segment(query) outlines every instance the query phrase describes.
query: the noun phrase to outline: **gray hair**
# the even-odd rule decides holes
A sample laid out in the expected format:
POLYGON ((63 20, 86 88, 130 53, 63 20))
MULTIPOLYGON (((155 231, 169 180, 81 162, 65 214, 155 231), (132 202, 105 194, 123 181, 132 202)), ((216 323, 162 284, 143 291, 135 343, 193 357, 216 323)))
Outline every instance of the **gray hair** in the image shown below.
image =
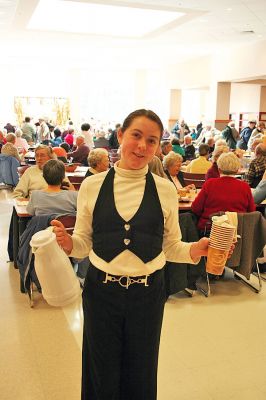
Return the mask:
POLYGON ((226 146, 227 144, 225 140, 223 139, 220 139, 216 140, 215 144, 215 148, 217 148, 219 146, 226 146))
POLYGON ((42 149, 46 150, 48 156, 52 159, 57 159, 57 157, 55 153, 53 151, 52 147, 46 145, 40 144, 35 148, 35 154, 38 150, 42 150, 42 149))
POLYGON ((101 148, 98 148, 91 150, 88 156, 88 162, 91 168, 96 168, 98 164, 102 161, 103 156, 106 155, 108 156, 108 151, 105 149, 101 148))
POLYGON ((217 162, 218 159, 222 153, 230 152, 229 151, 229 147, 224 145, 222 145, 217 147, 216 147, 213 152, 212 155, 212 160, 213 162, 217 162))
POLYGON ((49 160, 44 164, 43 171, 43 177, 47 183, 48 185, 57 186, 61 185, 62 182, 65 177, 65 166, 63 162, 59 160, 49 160))
POLYGON ((177 161, 179 161, 183 162, 183 158, 180 154, 173 152, 175 151, 171 151, 164 157, 163 162, 163 166, 166 170, 173 164, 177 161))
POLYGON ((23 132, 22 131, 20 128, 17 128, 15 132, 16 137, 21 137, 23 132))
POLYGON ((233 153, 231 152, 227 152, 229 153, 225 153, 221 154, 217 162, 218 167, 221 172, 225 175, 232 175, 236 174, 239 169, 241 165, 239 158, 233 153))

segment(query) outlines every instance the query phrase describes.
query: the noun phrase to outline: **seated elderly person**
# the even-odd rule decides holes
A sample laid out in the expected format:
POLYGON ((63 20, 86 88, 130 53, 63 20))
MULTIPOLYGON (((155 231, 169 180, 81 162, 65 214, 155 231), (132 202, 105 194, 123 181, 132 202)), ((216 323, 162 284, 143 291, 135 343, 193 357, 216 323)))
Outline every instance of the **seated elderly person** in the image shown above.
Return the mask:
POLYGON ((104 148, 109 149, 109 141, 106 137, 106 133, 104 131, 100 131, 96 133, 96 139, 94 141, 94 148, 104 148))
POLYGON ((259 204, 266 199, 266 169, 265 171, 261 181, 260 182, 253 192, 253 197, 256 204, 259 204))
POLYGON ((219 170, 218 167, 217 162, 221 154, 229 151, 229 147, 227 146, 218 146, 214 151, 212 155, 212 165, 207 172, 205 176, 206 181, 207 180, 211 178, 219 178, 220 176, 219 170))
MULTIPOLYGON (((56 158, 51 147, 44 145, 39 145, 35 150, 35 155, 36 165, 31 166, 24 172, 19 181, 19 182, 15 188, 13 193, 13 197, 16 198, 22 197, 23 198, 28 198, 33 190, 41 190, 47 188, 47 184, 43 177, 43 168, 46 162, 52 159, 56 158)), ((70 185, 71 190, 75 190, 73 186, 74 185, 70 185)), ((68 179, 65 180, 69 183, 68 179)))
POLYGON ((15 157, 20 163, 21 159, 19 155, 17 147, 15 146, 16 138, 15 134, 13 133, 8 133, 6 137, 6 144, 2 146, 2 148, 1 153, 6 155, 9 156, 15 157))
POLYGON ((22 137, 23 132, 22 131, 22 130, 18 128, 15 132, 16 137, 15 142, 15 146, 16 146, 18 150, 22 150, 20 152, 25 154, 28 150, 29 149, 29 145, 26 139, 22 137))
MULTIPOLYGON (((57 217, 67 215, 76 215, 77 207, 77 200, 78 192, 71 190, 63 190, 68 188, 65 186, 65 167, 62 161, 54 159, 46 162, 43 168, 43 177, 47 184, 47 188, 42 190, 34 190, 31 194, 30 200, 27 206, 27 212, 31 215, 35 216, 44 215, 54 215, 57 217)), ((81 260, 72 260, 79 265, 78 266, 77 275, 83 284, 88 268, 89 262, 88 258, 81 260)))
POLYGON ((191 160, 195 158, 195 152, 196 150, 193 144, 192 143, 192 139, 191 135, 186 135, 184 138, 184 145, 183 147, 185 151, 185 154, 186 160, 191 160))
POLYGON ((63 190, 64 185, 65 173, 65 167, 62 161, 54 159, 46 162, 43 168, 43 177, 47 185, 46 189, 40 190, 34 190, 31 194, 30 200, 27 206, 27 212, 31 215, 55 214, 56 216, 65 215, 75 215, 77 208, 77 198, 78 192, 70 190, 63 190))
POLYGON ((35 150, 35 156, 36 164, 28 168, 23 174, 20 179, 18 184, 14 190, 13 195, 15 198, 19 197, 28 198, 33 190, 45 189, 48 186, 43 177, 43 167, 46 162, 54 157, 53 151, 49 146, 43 145, 39 145, 35 150))
POLYGON ((86 173, 85 177, 86 177, 102 172, 107 171, 109 167, 109 163, 108 152, 107 150, 102 148, 97 148, 99 149, 94 149, 90 151, 88 158, 89 169, 86 173))
POLYGON ((247 173, 247 181, 250 186, 250 187, 255 188, 261 180, 266 168, 266 145, 262 143, 257 145, 255 149, 255 157, 251 162, 249 166, 249 169, 247 173))
POLYGON ((166 140, 165 140, 161 142, 161 148, 163 156, 167 155, 171 150, 172 152, 172 145, 170 141, 166 140))
POLYGON ((62 143, 62 139, 61 137, 62 133, 61 133, 60 129, 56 128, 53 133, 54 133, 54 139, 50 140, 51 145, 54 147, 58 147, 62 143))
POLYGON ((172 151, 171 151, 164 157, 163 164, 164 170, 167 177, 175 186, 177 190, 181 189, 185 189, 188 191, 195 188, 195 186, 193 185, 188 185, 186 186, 183 175, 182 171, 180 170, 182 165, 183 159, 181 155, 172 151))
POLYGON ((188 164, 187 169, 186 171, 191 173, 206 174, 208 170, 211 166, 212 165, 210 161, 208 161, 209 153, 209 146, 206 144, 201 144, 199 147, 199 157, 193 160, 188 164))
POLYGON ((169 179, 168 178, 165 173, 163 167, 161 159, 156 155, 155 155, 149 163, 148 165, 149 171, 156 175, 160 176, 163 178, 169 179))
POLYGON ((77 136, 76 141, 76 149, 73 151, 68 153, 67 155, 68 159, 71 158, 73 163, 80 163, 84 165, 87 165, 87 158, 89 154, 90 150, 89 146, 86 145, 84 137, 80 135, 81 136, 77 136))
POLYGON ((183 147, 181 147, 180 142, 178 139, 174 138, 175 139, 172 139, 171 143, 172 145, 172 149, 175 153, 180 154, 184 159, 185 153, 185 151, 183 147))
POLYGON ((64 164, 65 163, 69 162, 67 160, 67 153, 63 147, 59 146, 60 147, 53 147, 53 151, 55 155, 56 153, 57 159, 62 160, 64 164))
POLYGON ((248 142, 248 150, 253 151, 254 151, 255 147, 254 142, 256 139, 258 145, 258 141, 262 140, 264 133, 265 128, 265 124, 263 121, 259 121, 255 129, 254 128, 248 142))
POLYGON ((209 147, 209 157, 211 157, 215 147, 215 141, 213 137, 210 137, 206 142, 206 143, 209 147))
POLYGON ((237 172, 240 166, 240 162, 234 153, 222 153, 217 162, 220 175, 220 178, 212 179, 206 181, 198 195, 192 203, 192 211, 199 217, 198 228, 200 231, 204 231, 206 224, 208 224, 212 215, 221 211, 229 211, 242 213, 255 211, 256 207, 252 195, 250 188, 246 182, 236 179, 234 176, 237 172))
POLYGON ((6 145, 6 139, 4 134, 1 130, 0 132, 0 144, 1 148, 5 143, 6 145))

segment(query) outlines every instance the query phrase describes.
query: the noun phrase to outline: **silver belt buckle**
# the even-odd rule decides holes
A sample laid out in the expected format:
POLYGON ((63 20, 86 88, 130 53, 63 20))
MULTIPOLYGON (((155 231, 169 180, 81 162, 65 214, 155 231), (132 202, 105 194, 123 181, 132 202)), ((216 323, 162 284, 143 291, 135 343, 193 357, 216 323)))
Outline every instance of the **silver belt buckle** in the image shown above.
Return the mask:
POLYGON ((134 279, 134 277, 130 277, 126 275, 121 276, 118 278, 115 277, 106 273, 103 283, 114 282, 118 282, 120 286, 121 286, 127 289, 130 285, 135 283, 139 284, 143 284, 147 287, 148 285, 149 287, 148 280, 149 275, 145 275, 144 278, 140 278, 134 279), (125 283, 124 281, 123 283, 123 279, 126 279, 125 283))

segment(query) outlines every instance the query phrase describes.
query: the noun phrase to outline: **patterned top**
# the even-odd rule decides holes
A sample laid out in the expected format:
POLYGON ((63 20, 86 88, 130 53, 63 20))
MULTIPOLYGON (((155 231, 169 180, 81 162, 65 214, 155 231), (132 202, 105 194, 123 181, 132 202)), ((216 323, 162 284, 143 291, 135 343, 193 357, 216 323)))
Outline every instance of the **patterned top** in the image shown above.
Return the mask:
POLYGON ((262 155, 261 155, 257 157, 250 163, 249 169, 247 175, 247 180, 250 186, 252 187, 256 187, 261 179, 263 175, 266 168, 266 157, 262 155))

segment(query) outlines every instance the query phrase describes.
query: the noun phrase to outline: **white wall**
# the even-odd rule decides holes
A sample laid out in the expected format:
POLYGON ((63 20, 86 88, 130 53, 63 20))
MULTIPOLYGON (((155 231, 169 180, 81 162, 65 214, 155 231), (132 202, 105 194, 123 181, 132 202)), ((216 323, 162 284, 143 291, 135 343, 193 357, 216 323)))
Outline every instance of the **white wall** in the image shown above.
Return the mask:
POLYGON ((260 98, 260 85, 235 83, 232 83, 231 86, 230 110, 230 112, 252 112, 257 113, 259 112, 260 98))
POLYGON ((208 106, 209 98, 209 89, 192 89, 190 90, 182 90, 182 100, 181 117, 185 119, 190 126, 195 126, 201 121, 205 122, 208 117, 206 114, 206 110, 208 106))

